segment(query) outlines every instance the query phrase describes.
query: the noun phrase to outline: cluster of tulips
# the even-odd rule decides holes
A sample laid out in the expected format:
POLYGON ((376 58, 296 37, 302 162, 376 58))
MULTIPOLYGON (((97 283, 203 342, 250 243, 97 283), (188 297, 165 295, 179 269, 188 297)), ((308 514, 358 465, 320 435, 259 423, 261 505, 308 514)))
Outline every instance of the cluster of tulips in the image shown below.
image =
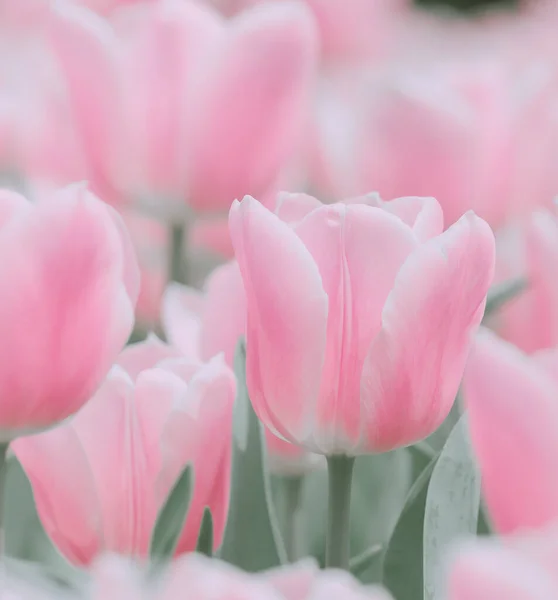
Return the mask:
POLYGON ((554 204, 558 189, 558 11, 552 3, 525 3, 513 12, 488 13, 472 18, 421 12, 403 0, 0 0, 0 435, 0 600, 556 600, 558 593, 558 217, 554 204))

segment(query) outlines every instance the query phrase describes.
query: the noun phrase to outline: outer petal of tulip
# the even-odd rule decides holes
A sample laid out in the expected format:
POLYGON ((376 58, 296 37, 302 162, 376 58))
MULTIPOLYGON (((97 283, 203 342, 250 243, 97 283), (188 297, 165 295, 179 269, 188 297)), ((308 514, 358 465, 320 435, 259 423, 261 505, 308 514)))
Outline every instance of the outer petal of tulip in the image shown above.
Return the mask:
POLYGON ((493 600, 497 598, 505 598, 511 600, 552 600, 558 592, 558 585, 551 575, 533 560, 505 547, 500 547, 493 542, 484 542, 462 549, 451 568, 448 595, 448 600, 493 600))
POLYGON ((245 334, 246 312, 246 297, 238 265, 236 260, 216 268, 208 278, 205 285, 205 300, 202 316, 203 334, 200 347, 202 359, 206 360, 220 352, 224 352, 227 363, 232 365, 237 344, 239 340, 245 334))
POLYGON ((539 527, 558 519, 558 439, 556 435, 558 428, 558 385, 543 369, 513 346, 484 331, 478 338, 470 356, 464 380, 464 397, 469 413, 469 426, 474 449, 481 467, 485 499, 495 528, 503 534, 520 529, 539 527))
POLYGON ((114 197, 114 163, 119 141, 114 132, 119 131, 118 125, 120 114, 116 60, 118 52, 117 47, 117 39, 107 22, 91 11, 68 2, 61 2, 53 9, 49 29, 51 45, 61 67, 66 81, 72 110, 88 160, 92 185, 95 192, 100 194, 106 199, 114 197))
POLYGON ((124 247, 121 234, 106 206, 94 197, 75 188, 73 195, 64 193, 50 202, 39 203, 20 217, 11 219, 0 232, 0 249, 5 259, 0 262, 0 273, 5 284, 0 295, 1 312, 0 327, 4 349, 0 369, 0 384, 3 406, 0 429, 7 440, 23 430, 35 430, 50 426, 76 412, 89 398, 101 382, 117 354, 127 340, 133 325, 133 310, 136 298, 132 294, 137 293, 137 266, 124 247))
POLYGON ((455 399, 471 344, 471 337, 482 319, 487 291, 493 277, 494 261, 494 237, 488 225, 470 212, 444 233, 421 246, 407 261, 401 270, 383 311, 381 331, 372 344, 364 363, 361 386, 362 402, 365 416, 361 417, 363 442, 371 451, 384 451, 420 440, 434 431, 446 417, 455 399))
POLYGON ((317 36, 310 11, 302 3, 283 2, 257 6, 236 17, 214 54, 207 62, 187 110, 189 117, 189 202, 199 211, 227 210, 232 200, 247 193, 261 196, 273 185, 290 154, 294 152, 308 96, 317 54, 317 36))
POLYGON ((247 297, 247 382, 252 403, 257 414, 268 427, 288 439, 307 439, 313 432, 313 425, 326 349, 328 301, 317 265, 302 241, 292 229, 251 197, 246 197, 242 203, 234 202, 230 214, 230 230, 247 297), (271 264, 274 270, 273 278, 268 275, 271 264))
POLYGON ((279 591, 286 600, 305 600, 308 596, 314 582, 320 573, 317 563, 312 559, 308 559, 287 566, 274 569, 265 573, 264 577, 269 582, 279 591))
POLYGON ((126 121, 129 147, 126 167, 130 172, 130 187, 140 193, 157 193, 182 202, 185 196, 184 127, 184 103, 194 86, 200 63, 211 45, 215 44, 223 32, 223 21, 219 14, 201 3, 178 0, 164 0, 144 7, 140 14, 139 24, 131 35, 125 36, 125 61, 122 68, 126 109, 123 117, 126 121))
POLYGON ((200 525, 205 507, 209 506, 213 519, 215 548, 221 544, 228 511, 230 487, 232 423, 232 411, 236 390, 236 379, 221 354, 196 370, 192 376, 191 364, 182 360, 171 360, 163 363, 165 368, 180 376, 188 383, 188 391, 174 407, 161 433, 162 455, 163 464, 158 484, 167 491, 187 462, 193 463, 195 480, 194 491, 183 533, 177 547, 179 552, 191 551, 195 549, 200 525))
POLYGON ((61 426, 43 434, 19 439, 14 442, 11 447, 22 465, 31 484, 38 515, 47 534, 63 555, 74 564, 87 565, 102 548, 103 523, 98 495, 93 474, 82 444, 73 427, 61 426))
MULTIPOLYGON (((418 244, 412 230, 399 219, 385 211, 363 205, 345 205, 340 203, 319 208, 308 215, 296 228, 296 232, 312 256, 319 269, 323 288, 329 298, 326 353, 321 379, 320 397, 313 414, 313 443, 318 451, 325 454, 343 452, 359 443, 361 422, 360 383, 362 366, 370 344, 381 328, 383 306, 394 285, 399 269, 418 244)), ((298 438, 291 433, 291 438, 284 436, 296 442, 298 438)))

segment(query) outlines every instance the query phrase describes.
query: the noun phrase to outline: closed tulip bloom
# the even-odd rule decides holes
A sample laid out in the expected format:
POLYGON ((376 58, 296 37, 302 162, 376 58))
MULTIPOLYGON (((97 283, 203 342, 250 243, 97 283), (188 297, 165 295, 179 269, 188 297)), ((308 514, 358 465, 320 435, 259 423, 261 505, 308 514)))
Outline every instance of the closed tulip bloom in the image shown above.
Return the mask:
POLYGON ((5 442, 25 432, 32 432, 52 426, 78 411, 100 384, 131 333, 139 284, 138 267, 128 236, 117 214, 81 186, 73 186, 57 192, 38 204, 32 204, 16 193, 0 191, 0 233, 2 288, 0 295, 0 333, 2 337, 2 358, 0 366, 0 439, 5 442))
POLYGON ((158 511, 183 468, 190 462, 194 470, 194 490, 187 518, 177 548, 178 553, 195 549, 204 509, 207 505, 212 512, 216 547, 220 545, 228 511, 232 412, 235 390, 234 375, 219 356, 204 364, 182 359, 166 358, 170 351, 161 343, 152 339, 124 352, 120 361, 129 368, 131 375, 118 365, 114 367, 103 385, 90 401, 70 422, 43 434, 18 440, 13 448, 30 480, 39 516, 45 529, 58 549, 74 564, 87 565, 100 553, 109 551, 140 558, 147 557, 150 538, 158 511), (138 372, 137 367, 151 361, 152 367, 138 372))
POLYGON ((463 383, 465 405, 468 409, 470 432, 474 450, 481 468, 484 495, 494 528, 501 533, 508 533, 527 528, 540 528, 558 519, 558 354, 548 351, 539 356, 529 357, 514 346, 498 338, 487 330, 478 336, 469 359, 463 383))
POLYGON ((97 188, 109 190, 116 200, 132 195, 169 217, 183 216, 186 203, 197 212, 226 212, 234 198, 248 192, 261 196, 272 188, 298 144, 301 125, 305 117, 317 58, 317 34, 310 10, 298 2, 276 2, 254 7, 227 21, 208 6, 195 1, 165 0, 119 11, 110 22, 82 7, 63 6, 55 8, 49 29, 51 43, 66 81, 71 108, 87 160, 90 176, 97 188))
POLYGON ((468 543, 459 548, 454 559, 450 565, 448 583, 448 600, 492 600, 496 599, 517 600, 552 600, 558 596, 558 579, 556 575, 556 563, 558 559, 558 532, 555 526, 541 531, 495 540, 486 540, 468 543))
MULTIPOLYGON (((234 202, 230 215, 231 233, 247 296, 247 383, 253 405, 262 421, 281 437, 317 453, 350 455, 386 451, 416 442, 432 433, 450 412, 461 378, 473 334, 481 320, 494 265, 494 238, 487 224, 470 212, 446 231, 426 240, 396 214, 382 208, 359 203, 322 205, 314 199, 315 207, 299 220, 286 223, 248 196, 240 203, 234 202)), ((306 196, 305 203, 309 209, 312 204, 306 196)), ((415 212, 414 225, 420 220, 415 212)))

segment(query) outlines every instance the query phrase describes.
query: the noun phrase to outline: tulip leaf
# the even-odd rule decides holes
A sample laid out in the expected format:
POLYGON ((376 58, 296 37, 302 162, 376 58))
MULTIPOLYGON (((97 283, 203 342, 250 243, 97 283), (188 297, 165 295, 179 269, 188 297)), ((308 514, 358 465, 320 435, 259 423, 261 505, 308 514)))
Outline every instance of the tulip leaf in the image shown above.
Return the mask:
POLYGON ((196 552, 212 557, 214 545, 214 540, 213 519, 209 507, 205 507, 197 542, 196 552))
POLYGON ((231 494, 229 511, 220 558, 247 571, 256 572, 276 566, 286 562, 285 552, 272 503, 271 486, 266 464, 266 449, 263 432, 263 427, 252 408, 245 382, 246 351, 244 343, 239 343, 235 358, 235 371, 238 383, 235 411, 241 415, 234 420, 234 426, 242 428, 233 438, 233 450, 231 494))
POLYGON ((160 510, 152 533, 149 553, 152 560, 156 565, 172 559, 185 523, 193 492, 194 476, 192 465, 188 464, 184 469, 176 481, 169 495, 160 510))
POLYGON ((382 544, 375 544, 350 560, 349 569, 354 576, 358 578, 368 570, 370 569, 373 564, 381 558, 383 548, 382 544))
POLYGON ((428 485, 438 458, 433 457, 415 481, 409 492, 404 506, 387 546, 383 563, 383 583, 391 592, 397 600, 417 600, 417 590, 423 589, 423 533, 424 517, 428 485))
POLYGON ((525 278, 516 278, 493 285, 489 291, 487 297, 484 319, 496 312, 501 307, 524 291, 527 287, 528 283, 525 278))
POLYGON ((465 536, 476 534, 480 504, 480 473, 473 456, 468 434, 465 414, 455 426, 446 443, 434 468, 427 491, 423 536, 424 600, 440 600, 445 597, 442 582, 439 580, 445 554, 455 540, 465 536))

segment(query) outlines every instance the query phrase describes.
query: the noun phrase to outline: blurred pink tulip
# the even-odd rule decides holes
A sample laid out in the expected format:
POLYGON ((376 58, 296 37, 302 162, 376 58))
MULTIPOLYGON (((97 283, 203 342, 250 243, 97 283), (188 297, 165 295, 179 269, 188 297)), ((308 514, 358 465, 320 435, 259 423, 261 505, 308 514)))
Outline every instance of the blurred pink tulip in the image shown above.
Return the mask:
POLYGON ((134 308, 138 293, 139 275, 131 244, 117 214, 92 195, 82 186, 72 186, 55 193, 45 201, 34 205, 18 194, 6 191, 0 192, 0 242, 2 257, 0 268, 3 284, 0 296, 0 332, 3 350, 0 368, 0 395, 3 401, 0 416, 0 439, 7 441, 24 432, 39 430, 53 425, 79 410, 99 386, 115 358, 128 339, 134 324, 134 308))
POLYGON ((556 276, 558 268, 558 218, 550 212, 539 210, 523 220, 515 226, 501 232, 497 237, 497 249, 496 280, 503 281, 523 277, 526 283, 526 289, 502 307, 490 320, 491 326, 504 338, 528 353, 558 345, 558 280, 556 276))
POLYGON ((249 196, 233 204, 230 215, 231 233, 247 296, 247 384, 255 410, 264 423, 283 438, 320 454, 381 452, 413 443, 429 435, 441 424, 453 404, 470 346, 470 338, 482 319, 487 291, 493 275, 494 238, 487 224, 470 212, 443 234, 439 210, 428 213, 429 201, 415 214, 414 227, 421 223, 419 232, 389 210, 358 203, 323 205, 309 196, 295 195, 288 206, 293 218, 288 225, 249 196), (439 235, 424 242, 424 230, 431 235, 437 226, 439 235))
POLYGON ((463 382, 464 398, 469 415, 469 424, 473 446, 481 468, 484 494, 493 525, 498 532, 507 533, 526 528, 538 528, 558 519, 558 374, 558 351, 547 351, 540 356, 529 357, 512 345, 498 338, 486 329, 478 336, 470 355, 463 382))
POLYGON ((75 564, 87 565, 102 551, 111 551, 136 557, 146 557, 150 538, 157 513, 182 469, 190 462, 194 469, 194 491, 185 526, 178 544, 177 553, 194 550, 205 505, 211 509, 214 523, 215 545, 220 545, 228 511, 232 410, 235 392, 234 375, 219 356, 204 364, 180 358, 168 358, 169 350, 161 342, 152 339, 123 351, 120 361, 130 369, 132 376, 119 366, 113 368, 102 387, 72 421, 48 432, 16 441, 13 448, 31 482, 39 516, 49 536, 63 554, 75 564), (147 362, 151 362, 151 368, 137 372, 147 362))
POLYGON ((316 34, 310 11, 297 2, 275 2, 249 9, 228 22, 197 1, 165 0, 114 15, 113 25, 85 9, 67 6, 54 10, 50 29, 52 45, 67 81, 70 99, 90 166, 92 181, 101 189, 116 189, 154 205, 157 210, 177 211, 186 203, 199 212, 226 211, 234 198, 248 192, 264 194, 272 187, 296 146, 300 126, 305 114, 316 57, 316 34))
MULTIPOLYGON (((239 339, 245 335, 246 307, 246 299, 238 265, 234 261, 216 268, 206 281, 203 293, 188 287, 172 282, 165 292, 162 310, 162 321, 168 340, 188 357, 197 357, 206 360, 220 352, 224 353, 227 363, 232 366, 235 352, 239 339)), ((316 457, 309 454, 299 447, 278 438, 266 428, 265 432, 268 451, 270 468, 274 473, 294 475, 311 470, 317 463, 316 457)))
POLYGON ((171 600, 179 597, 207 600, 327 600, 340 597, 344 600, 390 600, 389 594, 376 586, 363 586, 348 573, 335 570, 320 571, 312 561, 305 561, 261 574, 246 573, 227 563, 195 554, 191 554, 177 559, 156 579, 146 580, 145 575, 133 564, 113 555, 103 556, 93 567, 92 600, 111 598, 144 598, 148 600, 171 600))
POLYGON ((318 94, 315 123, 309 142, 310 179, 312 186, 327 197, 360 194, 369 189, 377 189, 385 198, 410 194, 435 196, 442 206, 447 224, 453 223, 468 210, 473 210, 493 226, 500 226, 510 215, 521 214, 529 207, 550 204, 558 186, 558 179, 550 158, 558 148, 555 69, 544 69, 540 72, 532 65, 510 68, 506 61, 483 62, 451 56, 450 67, 430 57, 397 65, 377 74, 367 69, 336 72, 323 82, 318 94), (525 157, 525 147, 533 148, 534 156, 525 157))
POLYGON ((516 600, 552 600, 558 596, 558 579, 556 575, 556 565, 558 558, 558 530, 554 527, 549 529, 520 537, 516 536, 499 540, 479 541, 463 545, 450 565, 448 600, 493 600, 497 599, 516 600))

